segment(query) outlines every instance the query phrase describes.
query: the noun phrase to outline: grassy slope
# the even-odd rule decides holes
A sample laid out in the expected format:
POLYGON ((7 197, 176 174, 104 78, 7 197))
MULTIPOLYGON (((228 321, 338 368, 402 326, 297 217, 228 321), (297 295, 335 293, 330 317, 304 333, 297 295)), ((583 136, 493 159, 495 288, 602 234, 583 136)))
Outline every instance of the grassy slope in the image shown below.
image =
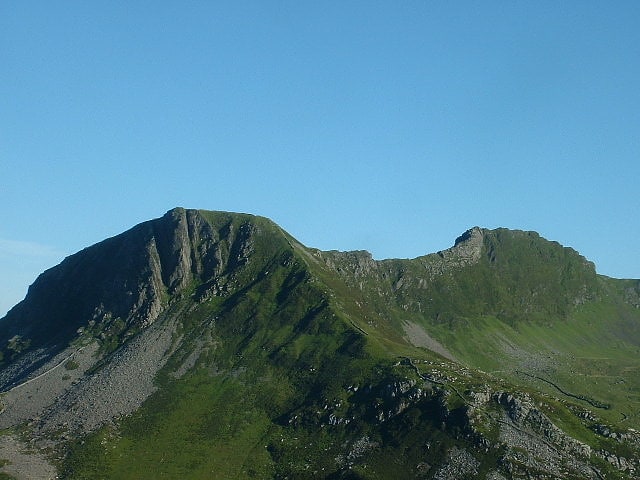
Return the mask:
MULTIPOLYGON (((598 277, 592 265, 574 251, 543 239, 533 232, 485 231, 482 255, 477 264, 451 268, 446 273, 428 277, 429 267, 440 261, 438 254, 411 260, 390 260, 377 263, 363 279, 358 278, 355 259, 337 256, 332 267, 351 283, 351 292, 344 292, 345 303, 361 305, 352 318, 368 318, 385 337, 402 336, 402 321, 412 321, 419 324, 451 350, 462 362, 522 385, 533 385, 541 390, 568 398, 548 383, 526 375, 534 375, 555 383, 565 391, 592 398, 601 403, 611 404, 611 409, 598 412, 610 422, 624 421, 627 426, 639 428, 640 384, 640 310, 624 301, 624 291, 635 286, 634 282, 598 277)), ((366 329, 367 322, 359 322, 366 329)))
MULTIPOLYGON (((376 325, 375 331, 392 331, 397 336, 402 336, 401 322, 409 320, 418 324, 447 347, 462 363, 491 373, 488 383, 505 381, 524 390, 544 392, 566 403, 591 410, 605 422, 623 429, 640 427, 640 321, 640 311, 637 307, 638 281, 617 280, 597 276, 592 266, 574 251, 543 239, 534 233, 500 230, 486 233, 480 262, 456 268, 429 280, 429 267, 442 261, 437 254, 413 260, 390 260, 376 263, 365 276, 358 277, 359 260, 335 254, 331 256, 332 270, 341 272, 351 286, 352 309, 360 304, 359 326, 376 325), (627 297, 636 298, 636 302, 629 302, 627 297)), ((547 412, 553 418, 593 447, 601 441, 582 426, 573 425, 565 409, 547 412)))
MULTIPOLYGON (((499 295, 497 300, 490 300, 482 311, 470 308, 454 322, 430 324, 439 337, 462 361, 522 385, 530 385, 565 399, 569 398, 548 383, 526 375, 533 375, 555 383, 564 391, 593 399, 598 403, 611 405, 610 409, 597 409, 598 415, 610 422, 617 423, 623 420, 626 427, 639 427, 640 385, 640 310, 623 301, 623 288, 627 282, 596 276, 591 266, 571 250, 531 235, 521 236, 498 231, 495 237, 485 240, 486 257, 479 264, 460 273, 477 284, 482 282, 499 295), (500 299, 500 292, 507 290, 508 295, 500 299), (492 255, 501 255, 503 260, 495 259, 492 255)), ((581 405, 591 408, 588 402, 578 401, 581 405)))
POLYGON ((520 385, 529 385, 558 397, 575 401, 544 380, 553 382, 566 392, 592 399, 597 403, 610 405, 609 409, 595 408, 589 402, 577 400, 578 404, 593 410, 601 417, 612 423, 622 422, 625 427, 639 428, 638 407, 640 403, 640 358, 638 345, 624 340, 611 332, 616 326, 605 323, 589 323, 585 318, 593 318, 591 312, 577 312, 574 317, 552 325, 529 323, 511 327, 494 318, 486 317, 458 332, 440 329, 439 336, 457 356, 466 362, 494 375, 520 385))

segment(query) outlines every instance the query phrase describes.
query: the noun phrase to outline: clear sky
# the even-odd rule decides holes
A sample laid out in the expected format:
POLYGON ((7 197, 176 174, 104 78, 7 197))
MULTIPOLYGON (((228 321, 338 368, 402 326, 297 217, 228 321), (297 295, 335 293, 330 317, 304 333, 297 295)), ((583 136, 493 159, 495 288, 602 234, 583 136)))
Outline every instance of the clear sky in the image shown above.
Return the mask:
POLYGON ((474 225, 532 230, 576 249, 596 263, 599 273, 619 277, 640 278, 640 1, 457 1, 134 1, 0 1, 0 316, 21 299, 39 272, 58 263, 65 256, 177 206, 247 212, 270 217, 305 244, 324 249, 368 249, 376 258, 413 257, 450 247, 459 234, 474 225))

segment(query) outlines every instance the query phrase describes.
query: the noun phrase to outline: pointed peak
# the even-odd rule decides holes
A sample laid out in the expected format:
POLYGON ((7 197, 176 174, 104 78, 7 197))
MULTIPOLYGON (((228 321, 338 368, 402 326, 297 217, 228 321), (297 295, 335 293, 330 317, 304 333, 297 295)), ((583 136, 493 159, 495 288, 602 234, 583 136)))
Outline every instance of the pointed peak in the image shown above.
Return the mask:
POLYGON ((461 242, 462 243, 470 241, 475 241, 482 240, 484 235, 484 229, 477 226, 474 226, 466 231, 455 240, 454 246, 458 246, 461 242))

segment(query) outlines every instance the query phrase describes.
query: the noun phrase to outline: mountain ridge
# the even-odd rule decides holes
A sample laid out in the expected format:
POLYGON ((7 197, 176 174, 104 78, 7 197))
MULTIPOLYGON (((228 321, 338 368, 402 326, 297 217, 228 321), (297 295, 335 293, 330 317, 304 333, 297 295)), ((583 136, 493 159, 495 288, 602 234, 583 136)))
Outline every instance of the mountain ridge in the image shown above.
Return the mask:
POLYGON ((36 279, 25 299, 0 320, 0 347, 2 351, 0 429, 26 428, 34 442, 49 451, 55 468, 64 478, 142 478, 161 467, 154 451, 169 457, 164 473, 203 479, 212 468, 225 478, 307 478, 311 467, 319 478, 436 478, 518 478, 522 474, 566 478, 630 478, 639 467, 640 441, 626 425, 639 427, 640 386, 633 375, 640 350, 640 282, 597 276, 594 265, 575 251, 530 232, 472 227, 457 238, 451 248, 412 259, 374 260, 369 252, 322 251, 306 247, 269 219, 251 215, 178 208, 74 254, 36 279), (306 438, 307 448, 293 438, 306 438), (233 454, 225 445, 241 448, 233 454))

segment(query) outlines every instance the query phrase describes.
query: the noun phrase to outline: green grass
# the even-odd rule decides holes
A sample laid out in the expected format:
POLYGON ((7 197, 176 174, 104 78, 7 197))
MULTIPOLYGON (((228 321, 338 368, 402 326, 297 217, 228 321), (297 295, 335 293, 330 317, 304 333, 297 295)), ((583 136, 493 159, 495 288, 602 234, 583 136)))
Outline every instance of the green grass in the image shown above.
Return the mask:
POLYGON ((66 370, 74 370, 78 368, 79 366, 79 364, 75 361, 72 359, 65 362, 64 366, 66 370))
POLYGON ((204 478, 268 478, 273 471, 273 465, 264 445, 271 423, 266 414, 254 405, 251 390, 234 379, 226 377, 211 377, 204 371, 169 385, 152 397, 139 412, 122 422, 117 433, 108 427, 91 436, 73 450, 66 468, 67 478, 204 478))
POLYGON ((500 378, 504 378, 517 384, 528 384, 555 396, 566 398, 563 394, 547 383, 518 372, 522 372, 543 378, 556 384, 564 391, 590 398, 600 403, 612 405, 610 409, 597 409, 585 402, 578 402, 609 422, 618 423, 624 419, 624 426, 636 428, 640 427, 640 419, 637 414, 640 403, 640 358, 637 345, 628 343, 611 332, 615 325, 604 321, 588 323, 582 314, 578 314, 575 318, 546 325, 531 323, 522 323, 513 328, 494 318, 484 318, 460 331, 436 329, 436 333, 458 358, 500 378))

